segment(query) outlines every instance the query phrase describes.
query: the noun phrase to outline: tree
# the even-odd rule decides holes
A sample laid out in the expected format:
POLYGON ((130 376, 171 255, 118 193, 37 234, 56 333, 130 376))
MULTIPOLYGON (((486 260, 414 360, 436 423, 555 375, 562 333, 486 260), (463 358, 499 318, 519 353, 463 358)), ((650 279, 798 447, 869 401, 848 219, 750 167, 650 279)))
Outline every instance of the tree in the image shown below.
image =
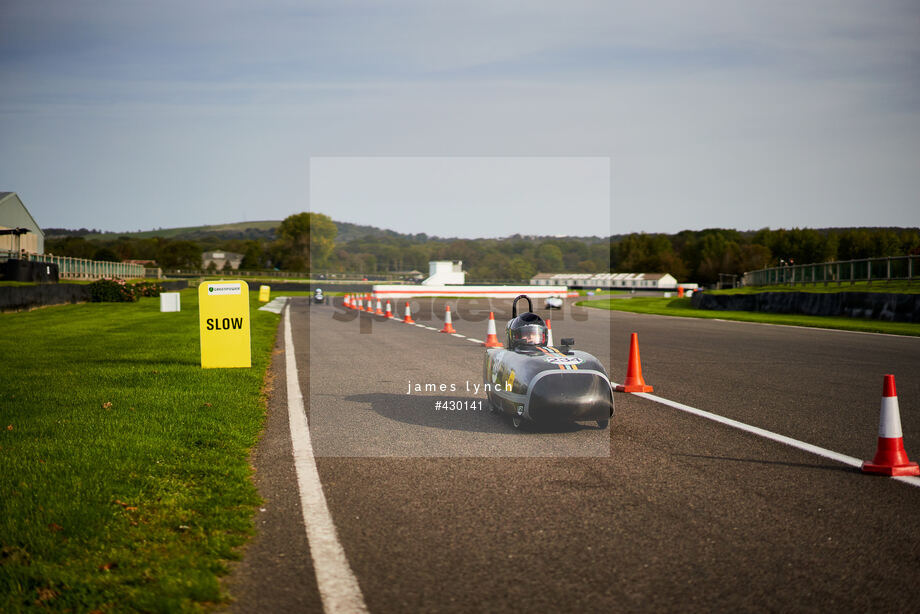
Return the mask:
POLYGON ((45 247, 45 251, 56 255, 87 259, 92 259, 98 247, 82 237, 69 236, 61 239, 50 239, 46 241, 45 247))
POLYGON ((191 241, 165 241, 156 259, 161 266, 166 269, 175 269, 179 268, 198 269, 202 267, 202 253, 200 247, 195 243, 191 241))
POLYGON ((289 216, 282 221, 278 228, 277 233, 281 244, 280 249, 284 268, 290 270, 307 271, 314 267, 319 268, 327 266, 329 257, 334 247, 334 240, 337 233, 337 228, 331 218, 323 214, 308 212, 303 212, 289 216))
POLYGON ((538 248, 538 257, 537 268, 542 271, 548 272, 564 272, 563 254, 559 247, 551 243, 545 243, 538 248))
POLYGON ((245 243, 243 250, 243 258, 239 267, 243 270, 257 270, 262 269, 265 265, 265 254, 259 242, 254 240, 250 240, 245 243))
POLYGON ((510 261, 508 268, 508 274, 511 279, 518 280, 529 280, 536 272, 534 265, 528 260, 520 256, 517 256, 510 261))
POLYGON ((107 247, 101 247, 95 251, 92 259, 96 261, 119 262, 122 261, 115 252, 107 247))

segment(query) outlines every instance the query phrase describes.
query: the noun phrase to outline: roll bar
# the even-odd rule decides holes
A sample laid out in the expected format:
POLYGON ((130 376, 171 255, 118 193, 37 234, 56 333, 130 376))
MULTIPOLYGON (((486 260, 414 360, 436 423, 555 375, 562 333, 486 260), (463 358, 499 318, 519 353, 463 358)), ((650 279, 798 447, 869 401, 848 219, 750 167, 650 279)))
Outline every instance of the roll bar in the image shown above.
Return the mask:
POLYGON ((526 299, 528 304, 528 311, 533 312, 531 299, 526 295, 518 295, 513 301, 512 317, 517 317, 517 302, 522 299, 526 299))

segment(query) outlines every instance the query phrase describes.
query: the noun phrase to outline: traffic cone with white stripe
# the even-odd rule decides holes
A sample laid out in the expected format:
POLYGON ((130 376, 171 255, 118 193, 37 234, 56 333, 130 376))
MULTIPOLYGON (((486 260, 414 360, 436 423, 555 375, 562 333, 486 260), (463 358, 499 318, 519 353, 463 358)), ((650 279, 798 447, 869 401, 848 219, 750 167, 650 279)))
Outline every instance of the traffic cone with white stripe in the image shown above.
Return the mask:
POLYGON ((863 472, 894 476, 920 475, 920 466, 915 462, 910 462, 904 447, 894 375, 885 374, 883 384, 883 393, 880 412, 879 434, 876 453, 872 461, 865 461, 862 466, 863 472))
POLYGON ((490 312, 487 330, 487 339, 482 345, 485 347, 503 347, 502 343, 498 338, 496 332, 496 327, 494 317, 494 313, 490 312))
POLYGON ((456 333, 457 331, 453 328, 452 324, 451 311, 449 305, 447 305, 445 315, 445 323, 443 328, 438 332, 445 333, 456 333))
POLYGON ((404 317, 402 321, 406 323, 414 324, 415 322, 411 316, 411 312, 408 300, 405 304, 405 313, 404 317))
POLYGON ((366 303, 366 312, 371 313, 375 312, 374 311, 373 303, 373 299, 372 295, 368 294, 367 296, 366 303))
POLYGON ((546 320, 547 334, 547 346, 551 347, 554 346, 553 336, 552 333, 551 321, 548 317, 546 320))
POLYGON ((394 318, 393 314, 391 310, 391 304, 389 300, 387 300, 386 305, 385 317, 388 318, 394 318))
POLYGON ((349 295, 346 294, 343 299, 343 306, 346 308, 350 308, 349 301, 349 295))
POLYGON ((362 311, 363 309, 363 302, 361 298, 360 297, 357 299, 357 303, 355 307, 357 310, 362 311))
POLYGON ((616 386, 615 390, 619 392, 652 392, 654 387, 646 385, 642 374, 641 361, 639 353, 638 338, 637 333, 632 333, 631 337, 626 379, 625 384, 616 386))
POLYGON ((376 309, 375 314, 383 316, 384 314, 379 296, 378 296, 376 300, 376 309))

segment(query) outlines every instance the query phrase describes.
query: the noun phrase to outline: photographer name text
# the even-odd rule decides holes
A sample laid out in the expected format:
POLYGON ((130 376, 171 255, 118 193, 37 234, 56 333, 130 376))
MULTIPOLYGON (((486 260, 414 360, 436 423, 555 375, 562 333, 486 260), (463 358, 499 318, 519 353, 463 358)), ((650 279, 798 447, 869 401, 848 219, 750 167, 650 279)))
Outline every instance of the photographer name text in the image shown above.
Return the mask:
MULTIPOLYGON (((407 395, 415 393, 421 393, 456 392, 461 389, 456 383, 447 384, 425 383, 414 383, 409 380, 407 395)), ((465 386, 465 391, 477 394, 481 391, 485 392, 502 390, 510 392, 512 389, 510 381, 503 384, 496 383, 494 384, 485 383, 483 384, 467 381, 459 386, 465 386)))

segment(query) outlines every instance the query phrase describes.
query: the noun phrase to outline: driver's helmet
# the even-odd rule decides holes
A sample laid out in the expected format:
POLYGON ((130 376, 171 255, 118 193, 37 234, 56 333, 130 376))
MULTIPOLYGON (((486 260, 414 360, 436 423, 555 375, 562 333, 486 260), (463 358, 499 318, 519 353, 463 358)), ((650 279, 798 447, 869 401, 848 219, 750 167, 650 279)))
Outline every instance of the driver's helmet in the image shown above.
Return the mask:
POLYGON ((514 318, 509 321, 506 327, 507 345, 508 349, 513 349, 523 346, 545 346, 547 341, 547 329, 544 322, 541 317, 536 314, 530 312, 526 312, 514 318))

